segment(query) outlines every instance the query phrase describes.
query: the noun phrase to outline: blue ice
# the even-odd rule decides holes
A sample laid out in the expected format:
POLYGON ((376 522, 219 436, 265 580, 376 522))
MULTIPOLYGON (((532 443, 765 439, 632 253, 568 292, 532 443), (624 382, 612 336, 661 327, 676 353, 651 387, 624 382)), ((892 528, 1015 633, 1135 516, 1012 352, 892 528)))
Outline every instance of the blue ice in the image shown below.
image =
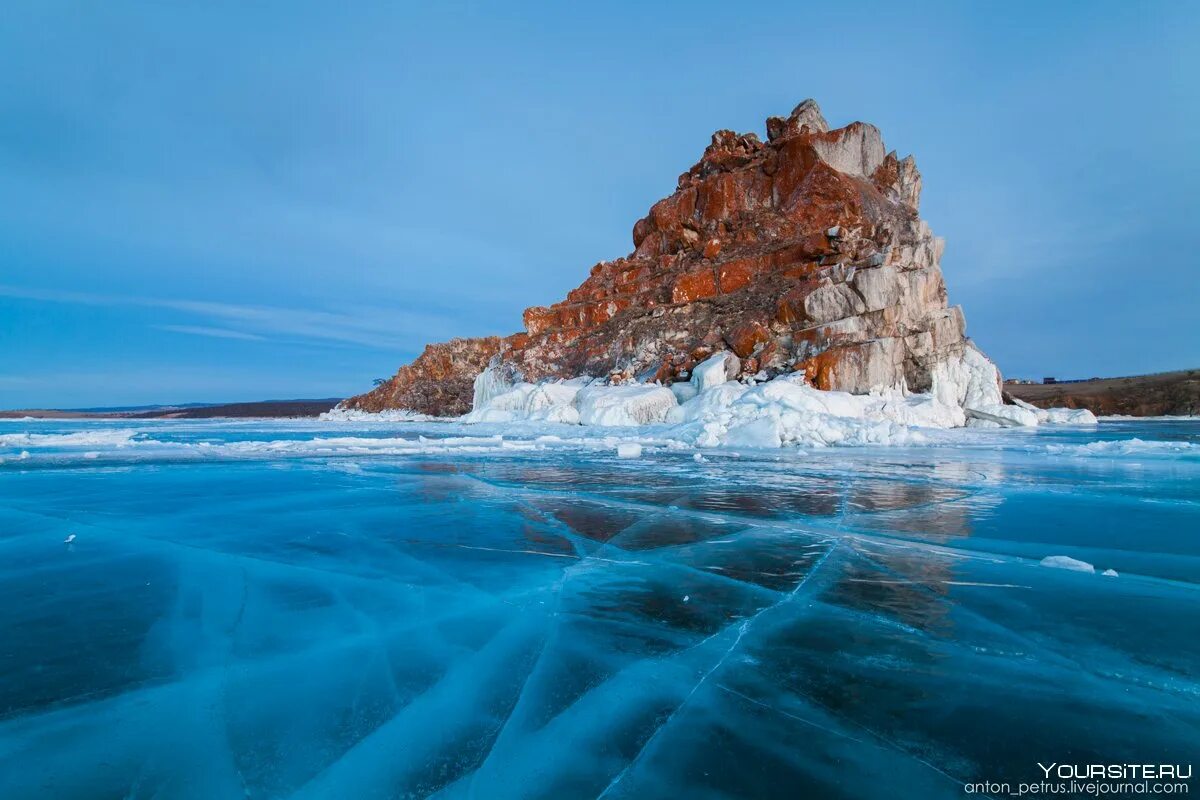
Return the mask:
POLYGON ((960 797, 968 780, 1036 780, 1038 761, 1188 763, 1200 742, 1200 421, 1176 420, 969 434, 918 447, 705 453, 644 442, 640 458, 618 458, 612 441, 440 424, 0 422, 0 798, 327 798, 960 797), (1052 555, 1094 564, 1094 574, 1041 566, 1052 555))

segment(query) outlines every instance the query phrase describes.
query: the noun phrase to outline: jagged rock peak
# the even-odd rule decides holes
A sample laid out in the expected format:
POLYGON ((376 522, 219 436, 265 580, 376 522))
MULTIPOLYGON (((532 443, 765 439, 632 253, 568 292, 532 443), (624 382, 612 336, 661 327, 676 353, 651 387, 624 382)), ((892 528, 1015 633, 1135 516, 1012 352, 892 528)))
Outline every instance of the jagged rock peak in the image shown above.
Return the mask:
POLYGON ((461 413, 471 402, 471 380, 488 363, 529 381, 584 376, 676 382, 710 355, 723 350, 737 353, 741 376, 803 371, 816 388, 863 392, 895 386, 922 392, 932 387, 934 374, 963 357, 967 344, 961 310, 948 305, 939 262, 943 245, 917 215, 921 181, 914 159, 886 151, 878 128, 858 121, 831 131, 815 101, 805 99, 787 116, 767 119, 767 142, 754 135, 717 130, 699 161, 679 177, 675 192, 658 202, 633 227, 634 251, 622 258, 600 262, 562 302, 524 311, 525 330, 502 339, 462 340, 432 347, 378 390, 349 400, 350 408, 405 408, 432 414, 461 413))
POLYGON ((810 98, 797 105, 788 117, 769 117, 766 124, 769 142, 801 133, 827 133, 830 129, 816 101, 810 98))
POLYGON ((821 112, 820 107, 814 99, 808 98, 796 106, 789 118, 802 130, 806 127, 816 132, 827 132, 829 127, 821 112))

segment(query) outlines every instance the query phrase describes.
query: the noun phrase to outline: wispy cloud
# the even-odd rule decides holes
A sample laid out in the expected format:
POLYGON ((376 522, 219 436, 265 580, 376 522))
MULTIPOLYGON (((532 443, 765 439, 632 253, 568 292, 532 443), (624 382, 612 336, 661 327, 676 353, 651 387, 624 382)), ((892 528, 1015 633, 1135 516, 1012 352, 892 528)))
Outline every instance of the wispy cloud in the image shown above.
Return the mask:
POLYGON ((407 309, 357 307, 350 311, 227 303, 203 300, 160 298, 20 287, 0 284, 0 296, 43 302, 106 306, 125 306, 160 309, 177 313, 185 318, 178 321, 153 324, 154 328, 184 334, 254 341, 266 340, 404 350, 432 339, 443 338, 453 334, 456 322, 447 315, 407 309))
POLYGON ((438 315, 408 310, 391 310, 365 307, 349 312, 183 300, 158 301, 159 306, 220 321, 241 330, 262 335, 378 347, 398 347, 406 335, 419 335, 431 329, 435 331, 447 326, 448 320, 438 315))
POLYGON ((264 341, 266 337, 235 330, 204 326, 182 325, 155 325, 154 328, 165 331, 190 335, 243 340, 264 341))

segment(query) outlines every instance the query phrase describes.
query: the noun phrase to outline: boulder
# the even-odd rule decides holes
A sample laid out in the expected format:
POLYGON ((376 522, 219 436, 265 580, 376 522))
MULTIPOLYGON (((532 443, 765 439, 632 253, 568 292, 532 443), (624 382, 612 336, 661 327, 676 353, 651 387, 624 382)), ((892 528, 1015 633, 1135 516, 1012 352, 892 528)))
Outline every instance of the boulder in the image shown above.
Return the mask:
POLYGON ((739 324, 727 337, 730 347, 737 356, 744 359, 752 355, 760 345, 768 341, 771 336, 769 329, 759 320, 752 319, 739 324))

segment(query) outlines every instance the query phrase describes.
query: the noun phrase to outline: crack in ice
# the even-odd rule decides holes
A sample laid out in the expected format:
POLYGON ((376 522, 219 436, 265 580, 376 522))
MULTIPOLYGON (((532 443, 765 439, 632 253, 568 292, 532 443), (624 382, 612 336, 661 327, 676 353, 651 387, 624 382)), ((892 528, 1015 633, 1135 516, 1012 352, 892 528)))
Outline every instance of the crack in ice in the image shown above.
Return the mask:
MULTIPOLYGON (((676 708, 642 745, 626 767, 615 776, 598 798, 604 798, 638 765, 643 757, 707 681, 730 657, 757 620, 796 597, 839 546, 835 542, 830 548, 816 563, 805 578, 800 581, 792 591, 777 602, 762 609, 737 625, 737 634, 733 642, 710 669, 704 673, 676 708)), ((707 641, 730 630, 731 626, 704 641, 707 641)))

